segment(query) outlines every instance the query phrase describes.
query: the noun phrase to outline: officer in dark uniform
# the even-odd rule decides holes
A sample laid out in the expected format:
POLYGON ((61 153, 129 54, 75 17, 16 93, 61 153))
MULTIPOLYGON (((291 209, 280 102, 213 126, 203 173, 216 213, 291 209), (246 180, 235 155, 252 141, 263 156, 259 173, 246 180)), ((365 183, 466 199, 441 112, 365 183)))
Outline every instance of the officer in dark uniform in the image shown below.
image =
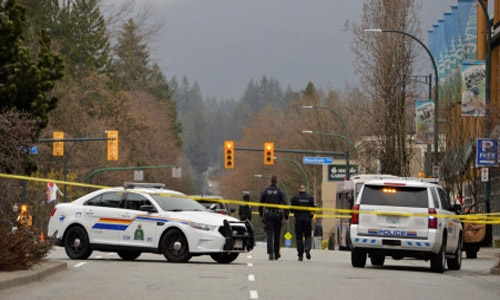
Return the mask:
MULTIPOLYGON (((239 212, 240 220, 243 221, 249 220, 250 221, 252 217, 252 208, 248 205, 240 205, 239 208, 239 212)), ((244 191, 243 194, 243 201, 245 202, 249 202, 250 200, 250 196, 248 191, 244 191)))
MULTIPOLYGON (((302 262, 304 252, 306 253, 306 257, 308 260, 311 259, 310 249, 311 249, 312 221, 313 215, 310 210, 294 209, 292 208, 295 218, 295 233, 297 248, 298 256, 298 260, 302 262), (305 246, 303 240, 305 237, 305 246)), ((314 197, 306 193, 306 187, 302 184, 298 188, 299 193, 292 198, 291 203, 292 207, 296 206, 311 207, 315 207, 314 197)))
MULTIPOLYGON (((287 209, 283 209, 271 207, 267 207, 259 206, 259 213, 266 225, 267 241, 267 252, 269 256, 269 260, 276 260, 280 258, 280 239, 282 223, 283 218, 287 223, 289 212, 287 209)), ((273 175, 271 178, 271 185, 262 191, 260 201, 262 203, 281 205, 288 205, 286 197, 284 193, 277 185, 277 176, 273 175)))

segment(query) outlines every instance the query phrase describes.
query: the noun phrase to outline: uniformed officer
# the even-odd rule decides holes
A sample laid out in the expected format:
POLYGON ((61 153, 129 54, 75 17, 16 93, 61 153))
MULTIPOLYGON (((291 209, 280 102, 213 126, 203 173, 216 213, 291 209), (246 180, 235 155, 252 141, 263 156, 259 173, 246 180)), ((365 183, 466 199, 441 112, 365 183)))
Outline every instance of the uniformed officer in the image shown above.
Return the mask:
MULTIPOLYGON (((269 256, 269 260, 276 260, 280 258, 280 237, 283 218, 287 223, 289 212, 287 209, 283 209, 272 207, 267 207, 259 206, 259 213, 266 225, 267 241, 267 252, 269 256)), ((260 201, 262 203, 281 205, 288 205, 286 197, 284 193, 277 185, 277 176, 273 175, 271 178, 271 185, 262 191, 260 201)))
MULTIPOLYGON (((294 209, 292 208, 295 218, 295 233, 298 256, 298 260, 302 262, 304 252, 306 253, 306 257, 308 260, 312 258, 310 253, 311 245, 312 223, 313 215, 310 210, 294 209), (304 238, 305 240, 305 245, 304 242, 304 238)), ((306 193, 306 187, 302 184, 298 188, 299 193, 292 198, 291 203, 292 207, 296 206, 311 207, 315 207, 314 197, 306 193)))
MULTIPOLYGON (((252 208, 248 205, 240 205, 239 208, 239 212, 240 220, 243 221, 249 220, 250 221, 252 217, 252 208)), ((245 202, 249 202, 250 200, 250 196, 248 191, 244 191, 243 194, 243 201, 245 202)))

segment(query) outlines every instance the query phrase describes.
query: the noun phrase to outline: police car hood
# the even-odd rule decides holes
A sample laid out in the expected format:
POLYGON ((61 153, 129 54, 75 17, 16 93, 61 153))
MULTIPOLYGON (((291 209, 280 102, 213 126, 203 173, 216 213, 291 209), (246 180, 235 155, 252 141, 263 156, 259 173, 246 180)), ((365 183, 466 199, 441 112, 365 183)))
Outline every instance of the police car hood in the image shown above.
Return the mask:
POLYGON ((224 220, 233 221, 241 221, 236 218, 230 216, 212 212, 204 211, 183 211, 179 212, 176 212, 175 215, 168 216, 178 219, 183 219, 187 221, 219 226, 222 225, 224 220))

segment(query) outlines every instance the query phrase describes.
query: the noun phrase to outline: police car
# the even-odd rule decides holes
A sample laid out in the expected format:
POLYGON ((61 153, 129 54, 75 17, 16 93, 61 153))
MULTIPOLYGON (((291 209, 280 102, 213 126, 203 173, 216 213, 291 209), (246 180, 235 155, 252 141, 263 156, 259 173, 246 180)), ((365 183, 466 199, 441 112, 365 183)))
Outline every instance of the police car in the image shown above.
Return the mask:
POLYGON ((444 190, 439 185, 430 182, 395 178, 368 181, 364 184, 354 205, 350 229, 350 236, 352 244, 351 261, 353 267, 364 267, 368 256, 373 266, 383 266, 386 256, 398 259, 409 257, 430 260, 431 271, 443 273, 447 264, 449 270, 460 270, 462 261, 461 254, 463 242, 463 232, 461 223, 457 216, 461 210, 460 205, 452 206, 449 198, 444 190))
POLYGON ((179 192, 165 189, 163 184, 147 184, 127 183, 122 187, 101 189, 86 195, 70 203, 58 203, 53 211, 48 226, 48 235, 55 245, 64 247, 67 255, 72 259, 87 259, 94 250, 116 252, 123 260, 134 260, 144 252, 163 254, 169 262, 188 262, 192 256, 209 255, 218 263, 230 263, 238 257, 239 253, 251 251, 254 246, 254 234, 251 224, 226 215, 212 213, 196 201, 179 192))

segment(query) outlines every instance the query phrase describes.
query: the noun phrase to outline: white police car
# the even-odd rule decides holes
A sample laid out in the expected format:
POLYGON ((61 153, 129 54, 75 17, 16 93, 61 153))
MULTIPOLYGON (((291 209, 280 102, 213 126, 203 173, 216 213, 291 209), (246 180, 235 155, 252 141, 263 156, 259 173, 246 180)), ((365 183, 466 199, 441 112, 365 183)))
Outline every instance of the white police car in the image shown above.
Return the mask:
POLYGON ((187 262, 192 256, 209 255, 218 263, 229 263, 235 260, 240 253, 252 250, 254 246, 254 234, 251 224, 229 216, 211 213, 202 205, 179 192, 163 189, 164 185, 148 184, 126 183, 124 187, 101 189, 86 195, 70 203, 58 203, 52 213, 48 228, 48 237, 58 246, 63 246, 68 256, 73 259, 87 259, 94 250, 116 252, 123 260, 134 260, 143 252, 162 253, 169 262, 187 262))
POLYGON ((351 257, 352 267, 364 267, 368 255, 373 266, 380 266, 384 264, 386 255, 396 259, 410 257, 430 260, 431 271, 443 273, 447 263, 449 270, 460 270, 462 260, 461 255, 463 240, 463 232, 461 222, 455 215, 461 211, 460 205, 452 206, 449 198, 446 193, 439 185, 429 182, 398 178, 392 179, 372 180, 364 184, 354 205, 350 229, 350 236, 352 244, 351 257))

